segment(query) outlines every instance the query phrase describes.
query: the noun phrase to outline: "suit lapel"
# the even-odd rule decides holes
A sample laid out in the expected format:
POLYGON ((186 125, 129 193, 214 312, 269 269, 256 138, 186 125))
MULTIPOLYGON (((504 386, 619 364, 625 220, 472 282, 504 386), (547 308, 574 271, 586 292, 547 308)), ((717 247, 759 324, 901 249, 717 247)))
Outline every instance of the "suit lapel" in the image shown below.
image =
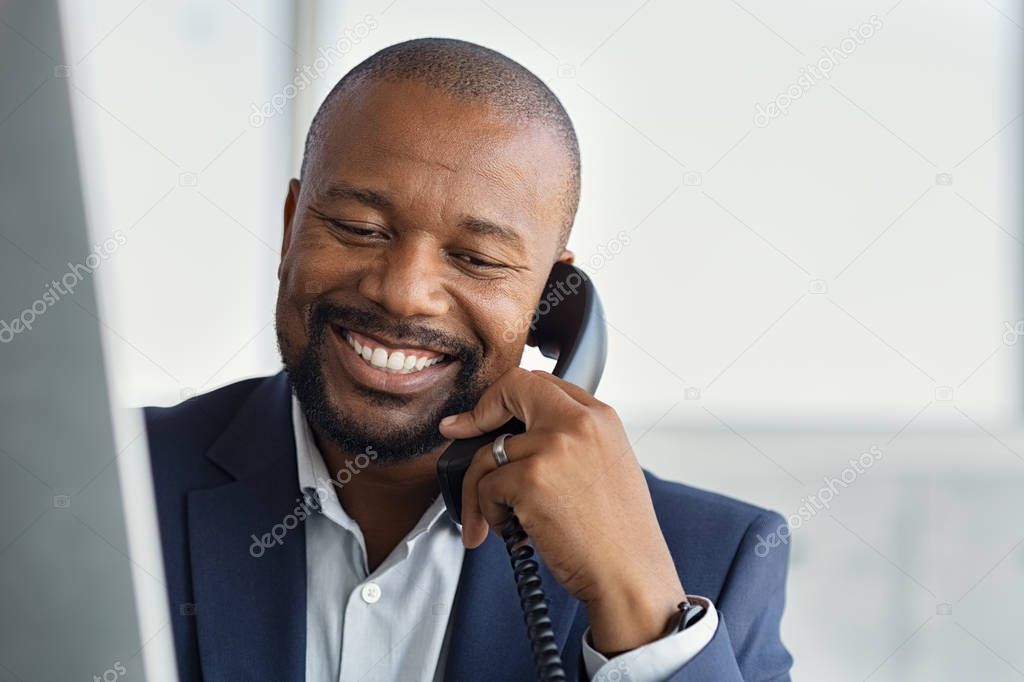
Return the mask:
MULTIPOLYGON (((526 632, 509 558, 503 542, 493 532, 481 546, 465 554, 453 611, 452 633, 444 676, 445 682, 509 681, 519 682, 536 678, 532 652, 526 632)), ((563 651, 579 602, 561 587, 541 561, 540 573, 558 646, 563 651)), ((575 661, 564 661, 567 671, 571 670, 575 661)))
POLYGON ((188 527, 198 644, 205 679, 249 679, 304 680, 306 592, 304 513, 298 501, 299 492, 287 377, 282 373, 268 379, 256 389, 206 456, 237 480, 215 488, 192 491, 188 497, 188 527))

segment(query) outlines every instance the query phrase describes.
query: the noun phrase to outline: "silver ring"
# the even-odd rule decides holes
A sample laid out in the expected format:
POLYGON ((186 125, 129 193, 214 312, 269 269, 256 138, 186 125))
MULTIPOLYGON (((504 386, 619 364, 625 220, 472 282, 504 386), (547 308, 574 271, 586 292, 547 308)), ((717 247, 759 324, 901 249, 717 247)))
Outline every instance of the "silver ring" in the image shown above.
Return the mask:
POLYGON ((504 444, 506 439, 509 435, 508 433, 504 433, 494 440, 491 447, 492 455, 498 467, 508 464, 509 460, 504 444))

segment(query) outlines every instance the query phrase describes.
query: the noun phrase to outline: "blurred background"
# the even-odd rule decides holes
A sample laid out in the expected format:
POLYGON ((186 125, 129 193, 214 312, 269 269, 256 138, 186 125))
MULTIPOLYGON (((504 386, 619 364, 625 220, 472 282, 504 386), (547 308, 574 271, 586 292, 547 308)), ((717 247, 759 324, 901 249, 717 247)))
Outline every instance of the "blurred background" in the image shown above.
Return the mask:
MULTIPOLYGON (((0 154, 48 103, 47 93, 67 89, 71 102, 91 237, 90 251, 57 256, 57 271, 102 247, 98 310, 117 395, 130 405, 170 404, 239 379, 278 371, 273 314, 286 182, 296 175, 306 129, 322 97, 348 69, 383 46, 422 35, 458 37, 497 49, 530 68, 552 87, 573 118, 581 143, 584 191, 570 247, 598 284, 610 328, 609 363, 597 397, 618 408, 642 464, 661 476, 749 500, 790 517, 792 560, 783 638, 795 657, 794 680, 1021 680, 1024 672, 1019 615, 1024 609, 1024 411, 1022 407, 1022 147, 1024 8, 1012 0, 894 0, 857 2, 631 0, 619 3, 377 0, 263 1, 60 1, 63 46, 12 11, 1 15, 0 46, 7 87, 0 110, 0 154)), ((0 225, 1 247, 15 258, 33 256, 12 227, 0 225)), ((547 368, 546 361, 531 353, 524 364, 547 368)))

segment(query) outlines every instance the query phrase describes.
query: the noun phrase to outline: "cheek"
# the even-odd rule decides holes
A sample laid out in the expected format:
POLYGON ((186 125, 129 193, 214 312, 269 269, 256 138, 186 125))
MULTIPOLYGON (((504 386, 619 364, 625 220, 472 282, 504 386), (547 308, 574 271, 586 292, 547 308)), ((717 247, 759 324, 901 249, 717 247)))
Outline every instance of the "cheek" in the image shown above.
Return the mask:
POLYGON ((309 232, 305 231, 289 251, 284 264, 281 286, 293 300, 310 300, 333 287, 343 274, 345 259, 339 258, 333 246, 313 237, 308 237, 309 232))
POLYGON ((306 320, 310 307, 314 301, 328 291, 337 288, 344 275, 343 270, 338 267, 339 259, 330 257, 330 249, 299 241, 292 246, 282 264, 276 310, 276 322, 280 334, 284 334, 293 344, 301 343, 306 335, 306 320))
POLYGON ((475 302, 469 312, 483 339, 485 348, 485 363, 491 364, 498 373, 518 364, 532 323, 535 306, 522 296, 496 295, 479 297, 475 302))
POLYGON ((366 265, 357 254, 347 251, 331 239, 314 230, 305 230, 292 245, 283 263, 280 283, 278 312, 302 318, 313 302, 331 292, 342 292, 356 289, 360 271, 365 270, 366 265))

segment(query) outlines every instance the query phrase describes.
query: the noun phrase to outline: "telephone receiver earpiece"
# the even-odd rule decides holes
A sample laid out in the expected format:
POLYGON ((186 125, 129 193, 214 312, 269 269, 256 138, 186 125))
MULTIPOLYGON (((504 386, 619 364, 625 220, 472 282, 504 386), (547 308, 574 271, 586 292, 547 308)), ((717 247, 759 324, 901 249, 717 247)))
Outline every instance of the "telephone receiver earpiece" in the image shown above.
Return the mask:
MULTIPOLYGON (((534 314, 529 338, 545 357, 557 360, 552 373, 592 393, 596 390, 604 369, 607 352, 607 334, 601 302, 591 279, 576 266, 561 261, 554 264, 534 314)), ((502 433, 515 434, 525 432, 525 425, 516 418, 493 431, 473 438, 454 441, 438 460, 437 469, 441 490, 450 516, 457 523, 461 523, 462 487, 465 474, 474 455, 482 446, 492 443, 502 433)))

